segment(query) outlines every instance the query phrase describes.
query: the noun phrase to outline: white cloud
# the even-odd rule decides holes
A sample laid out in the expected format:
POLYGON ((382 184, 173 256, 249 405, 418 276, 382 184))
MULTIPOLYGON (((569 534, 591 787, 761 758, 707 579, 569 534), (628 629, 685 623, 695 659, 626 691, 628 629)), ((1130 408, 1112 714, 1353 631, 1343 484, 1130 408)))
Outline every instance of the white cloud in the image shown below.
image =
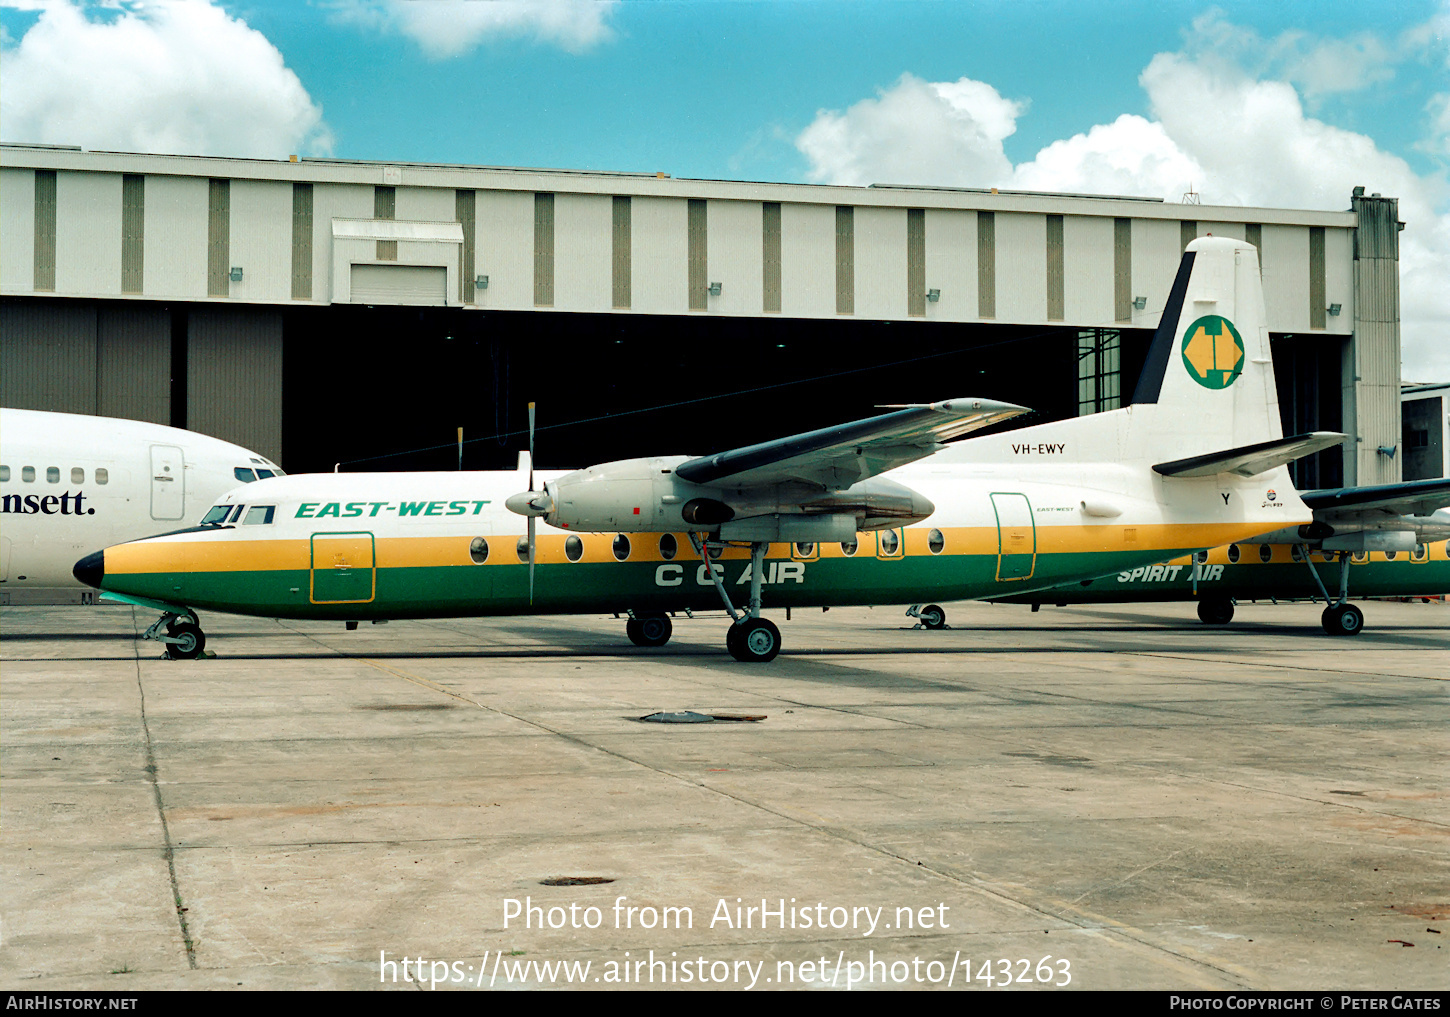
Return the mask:
POLYGON ((102 20, 91 20, 81 8, 69 2, 50 3, 20 41, 0 54, 0 137, 10 141, 79 145, 86 148, 181 154, 277 157, 299 152, 327 154, 332 140, 321 113, 279 51, 260 33, 205 0, 158 0, 108 9, 102 20))
POLYGON ((613 37, 608 21, 619 0, 414 0, 344 0, 335 7, 338 19, 409 37, 432 59, 446 59, 461 56, 491 38, 525 37, 578 54, 613 37))
POLYGON ((1016 120, 1026 108, 1025 104, 1005 99, 991 86, 965 77, 954 82, 929 83, 905 73, 894 86, 880 92, 878 98, 862 100, 842 113, 823 109, 795 143, 812 162, 807 176, 813 181, 856 185, 876 182, 988 186, 1007 183, 1012 168, 1001 143, 1016 130, 1016 120))
MULTIPOLYGON (((1254 49, 1258 38, 1217 18, 1201 18, 1182 52, 1157 54, 1140 76, 1152 118, 1128 115, 1042 148, 1032 160, 1013 167, 1003 153, 1001 139, 1011 135, 1024 104, 1006 102, 992 87, 976 81, 954 105, 946 103, 941 91, 969 81, 931 84, 906 74, 894 87, 841 113, 822 111, 795 142, 809 161, 808 178, 819 182, 852 184, 898 182, 1149 196, 1176 202, 1192 186, 1208 204, 1346 210, 1354 185, 1398 198, 1405 229, 1401 234, 1401 302, 1404 375, 1421 380, 1450 380, 1450 227, 1445 180, 1441 174, 1417 175, 1404 159, 1380 149, 1371 138, 1333 126, 1306 114, 1299 91, 1289 81, 1261 79, 1244 64, 1287 66, 1284 51, 1300 54, 1310 63, 1328 49, 1306 47, 1300 39, 1280 40, 1280 53, 1267 57, 1254 49)), ((1450 100, 1437 101, 1430 111, 1442 126, 1441 145, 1450 133, 1450 100)), ((1378 72, 1362 69, 1353 73, 1363 82, 1378 72)), ((1296 74, 1313 76, 1303 60, 1296 74)))

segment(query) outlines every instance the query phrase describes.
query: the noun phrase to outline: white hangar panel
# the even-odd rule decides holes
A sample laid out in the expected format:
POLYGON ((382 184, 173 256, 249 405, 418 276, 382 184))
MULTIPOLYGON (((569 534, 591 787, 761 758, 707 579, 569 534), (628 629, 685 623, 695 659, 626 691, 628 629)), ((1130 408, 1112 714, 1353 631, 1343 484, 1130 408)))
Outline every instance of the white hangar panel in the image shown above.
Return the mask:
POLYGON ((56 192, 56 292, 79 296, 117 296, 121 294, 122 174, 87 172, 58 172, 56 192))
POLYGON ((492 191, 478 190, 476 196, 476 235, 475 274, 489 276, 488 288, 475 291, 475 304, 500 309, 533 309, 534 194, 530 192, 492 191))
POLYGON ((230 185, 229 267, 241 267, 242 280, 230 282, 230 296, 235 299, 258 302, 283 303, 291 299, 292 186, 289 182, 233 180, 230 185))
POLYGON ((395 191, 395 206, 394 217, 399 220, 427 222, 454 222, 457 217, 455 190, 451 188, 421 187, 397 187, 395 191))
POLYGON ((907 317, 907 212, 900 208, 856 207, 853 214, 854 223, 855 315, 860 318, 883 319, 898 319, 907 317))
POLYGON ((978 311, 977 218, 975 211, 929 209, 925 210, 925 262, 926 288, 940 290, 939 301, 926 303, 927 319, 958 321, 976 320, 978 311))
MULTIPOLYGON (((373 186, 346 184, 314 185, 313 194, 312 300, 322 302, 330 302, 335 298, 330 285, 333 275, 333 220, 338 218, 347 219, 370 218, 374 212, 373 186)), ((291 229, 289 224, 287 235, 290 241, 291 229)))
POLYGON ((1265 224, 1262 229, 1262 266, 1266 307, 1266 318, 1271 332, 1305 332, 1309 330, 1309 231, 1307 227, 1265 224))
POLYGON ((0 292, 31 293, 34 287, 34 204, 35 174, 33 170, 0 168, 0 292))
POLYGON ((638 312, 675 314, 685 313, 688 305, 687 232, 687 203, 685 199, 635 196, 631 204, 631 240, 632 307, 638 312))
POLYGON ((206 292, 207 272, 207 245, 208 181, 204 178, 150 175, 145 178, 144 214, 143 293, 150 298, 183 298, 206 292))
POLYGON ((1064 321, 1083 326, 1110 326, 1114 324, 1114 262, 1112 256, 1114 232, 1114 219, 1106 217, 1068 215, 1063 220, 1064 304, 1064 321))
POLYGON ((1353 237, 1348 229, 1325 229, 1326 307, 1339 304, 1342 310, 1338 316, 1326 315, 1326 331, 1333 334, 1347 335, 1352 333, 1355 309, 1354 296, 1353 237))
POLYGON ((709 281, 722 283, 721 296, 708 298, 711 310, 720 313, 739 315, 758 315, 762 313, 763 289, 762 207, 760 202, 748 201, 710 200, 707 207, 707 263, 709 267, 709 281))
POLYGON ((1156 328, 1169 296, 1182 257, 1181 224, 1179 220, 1159 220, 1137 219, 1131 222, 1131 252, 1130 299, 1145 298, 1145 308, 1141 311, 1134 308, 1131 313, 1131 326, 1142 328, 1156 328))
POLYGON ((1046 215, 1032 213, 998 212, 995 216, 996 280, 996 320, 1029 323, 1045 322, 1047 314, 1046 229, 1046 215))
POLYGON ((611 196, 556 193, 554 211, 555 245, 554 306, 560 310, 597 312, 612 309, 612 283, 613 217, 611 196))
POLYGON ((1226 237, 1239 240, 1246 240, 1246 225, 1242 222, 1231 223, 1216 221, 1200 221, 1196 222, 1196 238, 1205 236, 1226 237))
POLYGON ((835 290, 836 215, 835 206, 781 203, 781 314, 790 317, 827 317, 836 315, 835 290))

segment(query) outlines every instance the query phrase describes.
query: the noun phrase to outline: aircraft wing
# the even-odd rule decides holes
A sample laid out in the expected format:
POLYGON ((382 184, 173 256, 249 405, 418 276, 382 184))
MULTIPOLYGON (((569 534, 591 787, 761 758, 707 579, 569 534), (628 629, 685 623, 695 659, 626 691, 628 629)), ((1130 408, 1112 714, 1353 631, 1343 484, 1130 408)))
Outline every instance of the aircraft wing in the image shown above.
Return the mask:
POLYGON ((1450 478, 1438 478, 1384 485, 1301 492, 1301 498, 1314 511, 1316 520, 1330 521, 1393 516, 1427 516, 1439 509, 1450 505, 1450 478))
POLYGON ((1168 477, 1201 477, 1227 473, 1249 477, 1341 443, 1347 436, 1341 433, 1325 432, 1312 432, 1256 444, 1154 465, 1154 471, 1168 477))
POLYGON ((799 480, 829 489, 842 488, 925 457, 942 448, 945 441, 1030 411, 1024 407, 994 400, 969 398, 903 406, 889 413, 686 461, 675 469, 676 476, 691 483, 751 487, 799 480))

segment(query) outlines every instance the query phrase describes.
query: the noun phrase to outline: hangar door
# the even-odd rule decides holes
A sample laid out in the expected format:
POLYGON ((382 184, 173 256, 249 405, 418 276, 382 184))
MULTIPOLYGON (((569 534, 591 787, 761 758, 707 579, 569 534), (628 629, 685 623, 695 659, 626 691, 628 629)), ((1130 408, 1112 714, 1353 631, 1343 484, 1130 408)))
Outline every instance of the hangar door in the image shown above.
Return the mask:
POLYGON ((447 269, 442 266, 355 264, 351 266, 350 302, 369 304, 446 306, 447 269))

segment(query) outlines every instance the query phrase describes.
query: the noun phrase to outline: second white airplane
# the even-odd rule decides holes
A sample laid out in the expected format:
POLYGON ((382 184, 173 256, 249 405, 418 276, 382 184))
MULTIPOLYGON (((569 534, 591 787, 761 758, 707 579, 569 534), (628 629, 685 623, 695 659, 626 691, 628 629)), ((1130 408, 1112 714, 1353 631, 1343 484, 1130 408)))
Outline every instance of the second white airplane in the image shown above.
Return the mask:
POLYGON ((1130 408, 945 445, 948 440, 1025 411, 986 399, 957 399, 896 409, 881 416, 705 457, 668 456, 609 463, 535 483, 529 472, 307 475, 261 481, 226 495, 196 530, 113 546, 76 564, 76 576, 112 596, 163 612, 149 634, 168 642, 172 656, 196 656, 204 642, 196 609, 276 617, 363 620, 520 613, 629 612, 629 636, 639 644, 660 645, 671 635, 667 611, 724 606, 732 618, 725 645, 739 661, 770 661, 781 649, 780 633, 761 608, 969 599, 1041 589, 1128 569, 1312 520, 1283 464, 1343 440, 1336 434, 1281 436, 1256 250, 1240 241, 1207 237, 1188 245, 1130 408))

